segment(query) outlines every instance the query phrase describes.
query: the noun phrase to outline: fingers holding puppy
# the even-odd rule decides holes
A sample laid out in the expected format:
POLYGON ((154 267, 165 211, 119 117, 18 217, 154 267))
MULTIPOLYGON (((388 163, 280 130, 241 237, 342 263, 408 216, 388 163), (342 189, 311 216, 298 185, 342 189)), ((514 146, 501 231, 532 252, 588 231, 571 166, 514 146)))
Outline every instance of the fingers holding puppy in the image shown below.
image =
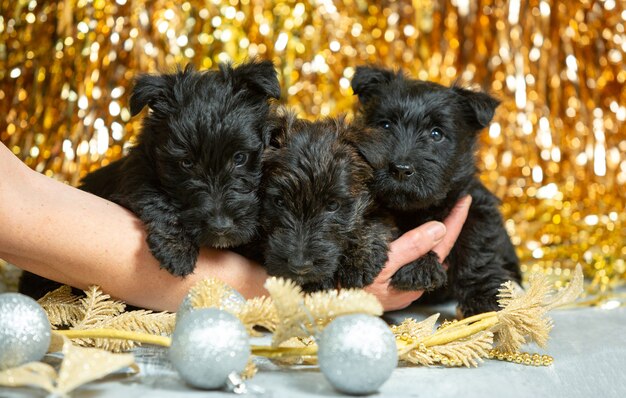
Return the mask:
POLYGON ((401 267, 414 261, 427 253, 436 245, 442 241, 446 233, 446 229, 444 224, 439 222, 429 222, 404 234, 394 241, 389 244, 388 259, 383 269, 371 285, 364 288, 367 291, 375 295, 381 303, 385 311, 399 310, 406 307, 419 298, 423 293, 423 291, 411 291, 399 290, 390 285, 391 278, 401 267))
POLYGON ((471 197, 467 196, 459 200, 450 214, 443 223, 435 221, 428 222, 414 229, 407 232, 389 244, 388 259, 383 269, 371 285, 367 286, 365 290, 377 296, 385 311, 398 310, 406 307, 422 295, 424 291, 401 291, 390 285, 391 279, 396 272, 404 266, 411 263, 431 251, 436 252, 441 262, 448 256, 461 231, 471 204, 471 197))
POLYGON ((443 262, 449 254, 459 235, 467 218, 472 201, 472 196, 467 195, 457 202, 449 215, 443 222, 446 228, 446 233, 443 239, 438 242, 432 249, 436 253, 438 254, 440 262, 443 262))

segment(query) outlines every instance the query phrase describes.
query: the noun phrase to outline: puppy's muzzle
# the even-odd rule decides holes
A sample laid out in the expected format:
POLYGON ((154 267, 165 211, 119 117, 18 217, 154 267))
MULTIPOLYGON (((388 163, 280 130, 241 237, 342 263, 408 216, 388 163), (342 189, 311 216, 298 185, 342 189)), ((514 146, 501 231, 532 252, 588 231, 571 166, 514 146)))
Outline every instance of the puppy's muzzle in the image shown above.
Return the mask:
POLYGON ((313 272, 313 262, 310 260, 306 260, 299 258, 301 259, 288 259, 288 267, 291 272, 296 275, 301 276, 305 276, 313 272))
POLYGON ((415 168, 411 165, 407 163, 401 162, 397 163, 392 161, 389 165, 389 169, 391 174, 395 179, 402 180, 409 178, 415 174, 415 168))
POLYGON ((234 226, 234 223, 232 218, 224 216, 218 216, 207 221, 208 227, 218 236, 223 236, 230 232, 234 226))

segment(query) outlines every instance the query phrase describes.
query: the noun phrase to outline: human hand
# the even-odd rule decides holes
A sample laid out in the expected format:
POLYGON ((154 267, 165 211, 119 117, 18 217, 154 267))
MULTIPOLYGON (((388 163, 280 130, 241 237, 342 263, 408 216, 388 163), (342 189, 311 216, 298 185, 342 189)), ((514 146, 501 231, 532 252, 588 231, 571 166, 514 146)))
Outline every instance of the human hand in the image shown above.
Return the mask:
POLYGON ((406 307, 422 295, 424 291, 401 291, 390 286, 391 277, 403 266, 419 258, 432 250, 439 256, 439 261, 443 262, 454 245, 461 231, 468 214, 472 199, 469 194, 458 201, 448 217, 442 223, 435 221, 428 222, 414 229, 407 232, 389 244, 388 260, 384 267, 372 284, 364 288, 364 290, 375 295, 381 303, 385 311, 398 310, 406 307))

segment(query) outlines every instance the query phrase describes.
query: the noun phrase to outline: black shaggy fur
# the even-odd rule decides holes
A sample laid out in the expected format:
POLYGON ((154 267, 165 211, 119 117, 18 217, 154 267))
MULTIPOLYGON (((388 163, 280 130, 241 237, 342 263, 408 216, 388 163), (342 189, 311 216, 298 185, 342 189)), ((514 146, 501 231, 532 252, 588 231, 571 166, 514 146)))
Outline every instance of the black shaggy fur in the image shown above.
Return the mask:
MULTIPOLYGON (((152 253, 159 261, 162 267, 174 275, 183 276, 193 272, 200 246, 226 248, 250 242, 257 233, 260 204, 258 193, 261 177, 261 153, 270 138, 265 128, 270 106, 269 99, 280 97, 280 87, 273 64, 268 61, 252 61, 236 67, 225 64, 220 65, 218 70, 198 72, 189 67, 172 74, 140 76, 137 80, 130 101, 131 115, 138 115, 146 105, 151 111, 144 119, 137 143, 125 157, 86 176, 80 188, 113 201, 129 209, 141 219, 147 231, 147 242, 152 253)), ((21 282, 23 291, 30 291, 29 285, 37 285, 30 275, 21 282)))
POLYGON ((392 285, 398 289, 435 291, 435 295, 443 296, 442 289, 447 284, 447 292, 458 300, 460 310, 465 316, 498 309, 496 295, 501 284, 508 280, 521 281, 518 260, 498 209, 499 201, 476 178, 477 170, 474 157, 478 133, 490 123, 499 102, 487 94, 456 87, 445 87, 435 83, 409 79, 401 74, 374 67, 358 67, 352 81, 353 90, 359 97, 360 107, 351 131, 352 141, 374 169, 374 178, 371 187, 378 203, 391 210, 401 231, 406 231, 431 220, 443 220, 462 196, 470 194, 473 199, 468 218, 456 243, 446 261, 449 266, 447 273, 439 262, 435 253, 431 252, 417 261, 400 269, 392 279, 392 285))
POLYGON ((264 262, 269 274, 292 279, 308 292, 341 287, 360 287, 370 284, 382 268, 387 259, 387 246, 390 236, 390 228, 372 216, 372 209, 368 186, 372 176, 371 169, 354 148, 343 139, 347 127, 343 120, 328 119, 312 122, 297 119, 292 115, 278 117, 271 145, 264 155, 263 212, 261 219, 265 234, 264 262))

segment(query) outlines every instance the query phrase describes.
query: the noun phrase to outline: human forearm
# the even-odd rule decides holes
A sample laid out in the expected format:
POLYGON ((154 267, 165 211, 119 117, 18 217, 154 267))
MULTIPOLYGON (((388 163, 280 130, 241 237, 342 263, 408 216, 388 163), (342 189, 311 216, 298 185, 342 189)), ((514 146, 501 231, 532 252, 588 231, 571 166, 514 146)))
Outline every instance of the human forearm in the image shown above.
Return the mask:
POLYGON ((266 278, 265 271, 259 266, 233 253, 209 249, 202 249, 195 273, 184 279, 175 277, 160 269, 157 261, 151 254, 145 242, 145 232, 142 224, 132 213, 113 203, 53 180, 29 169, 10 153, 6 147, 0 145, 0 170, 2 174, 0 185, 0 217, 3 229, 0 233, 0 256, 22 268, 44 277, 81 288, 94 284, 100 285, 105 292, 136 306, 157 309, 175 310, 190 286, 198 280, 211 276, 221 279, 248 297, 264 294, 263 283, 266 278))
POLYGON ((57 267, 49 261, 38 261, 30 258, 0 253, 0 257, 26 270, 39 273, 41 276, 84 289, 91 284, 97 284, 107 293, 114 297, 136 306, 158 310, 175 311, 191 286, 199 280, 209 277, 214 277, 222 280, 240 292, 247 298, 268 294, 262 286, 267 276, 263 268, 236 254, 231 252, 208 249, 201 249, 196 272, 183 279, 172 276, 168 272, 157 267, 137 267, 134 271, 130 269, 118 269, 114 266, 103 272, 96 270, 87 275, 83 273, 68 273, 66 269, 71 267, 57 267))

